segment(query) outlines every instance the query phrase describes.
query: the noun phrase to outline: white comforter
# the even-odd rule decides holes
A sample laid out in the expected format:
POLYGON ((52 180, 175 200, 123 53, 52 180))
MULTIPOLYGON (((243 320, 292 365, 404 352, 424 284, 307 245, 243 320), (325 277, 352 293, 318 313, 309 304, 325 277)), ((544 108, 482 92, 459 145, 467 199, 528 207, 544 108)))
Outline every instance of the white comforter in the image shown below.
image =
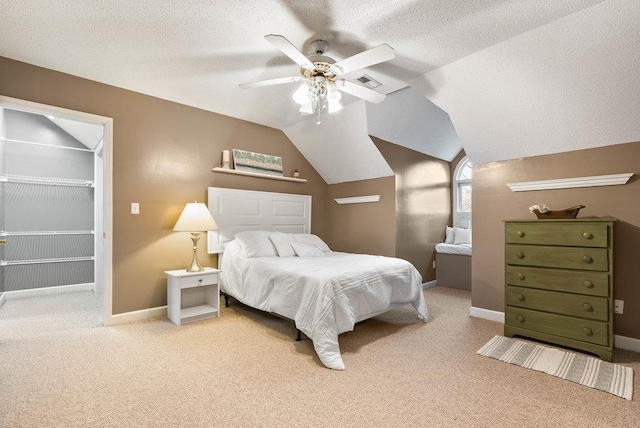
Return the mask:
POLYGON ((420 319, 426 322, 428 315, 422 288, 422 278, 416 269, 406 260, 387 257, 333 252, 320 257, 267 257, 247 258, 243 256, 238 243, 233 241, 226 246, 221 265, 220 286, 223 291, 250 306, 262 310, 275 313, 294 320, 297 328, 310 338, 322 363, 329 368, 340 370, 345 368, 339 349, 338 334, 353 330, 356 322, 377 315, 404 303, 411 303, 418 313, 420 319))

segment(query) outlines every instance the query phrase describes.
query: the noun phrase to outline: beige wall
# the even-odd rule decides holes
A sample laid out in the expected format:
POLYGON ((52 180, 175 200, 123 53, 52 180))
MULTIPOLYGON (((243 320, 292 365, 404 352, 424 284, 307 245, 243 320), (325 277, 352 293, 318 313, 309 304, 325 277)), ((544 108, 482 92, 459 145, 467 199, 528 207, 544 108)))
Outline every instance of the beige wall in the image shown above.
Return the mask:
MULTIPOLYGON (((216 186, 313 195, 312 231, 325 239, 327 232, 326 207, 327 185, 306 160, 281 131, 88 80, 0 57, 0 94, 7 96, 113 118, 114 130, 113 153, 113 310, 115 314, 166 305, 166 282, 164 270, 185 268, 190 263, 191 241, 187 233, 176 233, 171 230, 186 202, 197 201, 206 202, 207 187, 216 186), (220 165, 222 149, 241 149, 282 156, 286 176, 297 170, 309 181, 304 184, 213 173, 210 168, 220 165), (140 202, 140 214, 132 216, 129 212, 131 202, 140 202)), ((203 265, 216 266, 217 258, 206 254, 206 243, 203 238, 200 247, 200 260, 203 265)))
POLYGON ((640 249, 640 142, 599 148, 476 165, 473 172, 473 215, 472 306, 503 312, 504 305, 504 219, 527 219, 536 218, 527 210, 530 205, 544 203, 555 209, 561 209, 581 204, 587 206, 580 212, 579 217, 617 217, 614 247, 614 298, 624 300, 624 315, 615 315, 615 334, 640 339, 640 266, 638 253, 640 249), (512 192, 505 184, 513 182, 612 174, 618 173, 636 173, 627 185, 542 191, 512 192))
POLYGON ((451 180, 450 163, 415 151, 407 148, 372 137, 373 141, 396 175, 396 256, 409 261, 419 270, 424 282, 435 280, 435 270, 432 265, 435 260, 435 245, 444 240, 444 231, 451 218, 451 180))
POLYGON ((396 248, 395 176, 329 185, 328 192, 328 210, 329 226, 328 243, 333 250, 337 251, 390 256, 395 256, 396 248), (342 198, 369 195, 381 195, 380 201, 375 203, 365 203, 340 205, 335 202, 334 198, 342 198))

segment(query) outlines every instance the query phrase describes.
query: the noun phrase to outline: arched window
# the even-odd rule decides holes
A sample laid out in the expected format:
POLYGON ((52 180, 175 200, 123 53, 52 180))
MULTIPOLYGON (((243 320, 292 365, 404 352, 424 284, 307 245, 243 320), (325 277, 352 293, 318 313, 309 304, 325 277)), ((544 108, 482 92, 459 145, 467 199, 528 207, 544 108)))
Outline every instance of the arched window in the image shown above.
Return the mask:
POLYGON ((466 155, 458 164, 454 172, 453 193, 453 221, 455 227, 471 228, 472 204, 472 164, 466 155))

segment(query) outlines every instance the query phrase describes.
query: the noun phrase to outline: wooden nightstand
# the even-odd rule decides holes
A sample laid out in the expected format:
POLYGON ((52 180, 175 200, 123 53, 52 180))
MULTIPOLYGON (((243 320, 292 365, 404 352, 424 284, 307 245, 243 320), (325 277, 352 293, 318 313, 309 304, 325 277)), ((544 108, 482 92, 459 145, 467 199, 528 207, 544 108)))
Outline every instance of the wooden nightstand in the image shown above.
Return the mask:
POLYGON ((219 316, 219 309, 220 295, 218 281, 219 269, 206 268, 200 272, 189 272, 182 270, 165 271, 167 278, 167 315, 170 320, 178 325, 186 323, 219 316))

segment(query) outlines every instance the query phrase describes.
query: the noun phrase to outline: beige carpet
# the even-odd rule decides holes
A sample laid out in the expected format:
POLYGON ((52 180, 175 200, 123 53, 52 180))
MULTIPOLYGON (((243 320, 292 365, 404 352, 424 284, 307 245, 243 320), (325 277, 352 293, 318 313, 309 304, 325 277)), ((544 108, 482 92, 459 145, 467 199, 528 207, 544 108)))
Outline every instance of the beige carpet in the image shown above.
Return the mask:
MULTIPOLYGON (((427 323, 419 322, 412 307, 405 307, 357 325, 355 331, 339 336, 346 370, 342 372, 326 369, 316 357, 310 341, 294 342, 295 331, 290 322, 248 309, 232 301, 232 308, 223 308, 221 317, 179 327, 164 319, 105 328, 69 330, 25 340, 0 339, 0 427, 513 427, 640 427, 640 401, 626 401, 606 393, 478 355, 476 351, 492 337, 502 333, 502 324, 469 317, 470 295, 465 291, 436 287, 425 292, 431 320, 427 323)), ((615 350, 614 361, 640 370, 640 354, 615 350)))
POLYGON ((27 339, 51 334, 55 334, 65 331, 98 327, 102 325, 102 296, 89 291, 77 292, 30 297, 13 300, 6 300, 0 308, 0 340, 16 340, 27 339))

